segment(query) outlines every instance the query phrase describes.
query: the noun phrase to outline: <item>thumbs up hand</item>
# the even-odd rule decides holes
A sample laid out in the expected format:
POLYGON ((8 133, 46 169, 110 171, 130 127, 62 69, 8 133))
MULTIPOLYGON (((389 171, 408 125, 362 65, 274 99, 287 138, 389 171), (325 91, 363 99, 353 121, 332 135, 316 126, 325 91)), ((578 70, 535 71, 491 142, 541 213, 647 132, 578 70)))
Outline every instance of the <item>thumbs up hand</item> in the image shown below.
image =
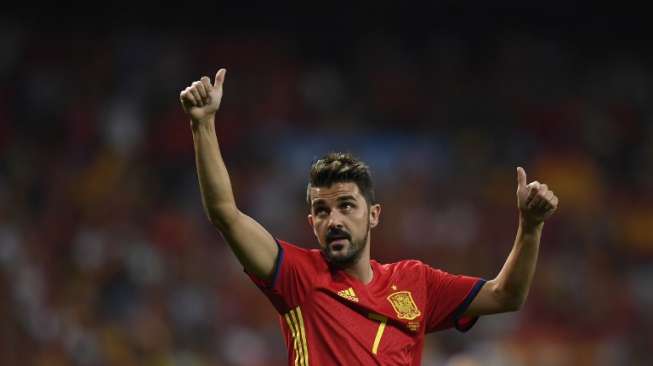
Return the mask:
POLYGON ((215 114, 219 108, 223 92, 223 85, 226 72, 226 69, 222 68, 216 74, 213 85, 209 77, 205 76, 198 81, 194 82, 180 93, 180 101, 185 112, 190 116, 193 123, 201 123, 213 119, 215 114))
POLYGON ((537 180, 527 184, 527 176, 525 170, 521 167, 517 167, 517 204, 523 219, 528 223, 537 224, 541 223, 553 214, 556 210, 558 206, 558 197, 550 190, 546 184, 541 184, 537 180))

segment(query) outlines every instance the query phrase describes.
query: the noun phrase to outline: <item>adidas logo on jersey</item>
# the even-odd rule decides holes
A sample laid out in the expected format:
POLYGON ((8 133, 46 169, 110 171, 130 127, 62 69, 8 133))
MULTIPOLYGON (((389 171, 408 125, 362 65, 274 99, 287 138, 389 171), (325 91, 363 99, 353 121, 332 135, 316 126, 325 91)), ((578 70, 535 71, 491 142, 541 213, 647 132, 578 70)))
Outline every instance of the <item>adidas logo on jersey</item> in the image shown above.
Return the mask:
POLYGON ((359 300, 354 291, 353 288, 350 287, 350 288, 343 290, 339 291, 337 294, 342 297, 351 301, 358 302, 359 300))

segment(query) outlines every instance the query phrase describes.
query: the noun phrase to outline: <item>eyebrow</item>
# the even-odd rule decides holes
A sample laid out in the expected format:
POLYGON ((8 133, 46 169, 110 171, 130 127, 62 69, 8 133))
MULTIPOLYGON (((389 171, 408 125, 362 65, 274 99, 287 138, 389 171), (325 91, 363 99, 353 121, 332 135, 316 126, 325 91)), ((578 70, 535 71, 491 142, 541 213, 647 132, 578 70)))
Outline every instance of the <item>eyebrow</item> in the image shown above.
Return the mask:
MULTIPOLYGON (((356 198, 352 195, 344 195, 346 196, 341 196, 335 199, 339 202, 346 201, 350 201, 348 200, 356 201, 356 198)), ((317 199, 312 202, 311 206, 315 207, 316 206, 323 204, 324 204, 327 202, 323 199, 317 199)))
POLYGON ((336 199, 336 201, 344 201, 351 200, 356 201, 356 198, 352 195, 347 195, 345 196, 341 196, 336 199))

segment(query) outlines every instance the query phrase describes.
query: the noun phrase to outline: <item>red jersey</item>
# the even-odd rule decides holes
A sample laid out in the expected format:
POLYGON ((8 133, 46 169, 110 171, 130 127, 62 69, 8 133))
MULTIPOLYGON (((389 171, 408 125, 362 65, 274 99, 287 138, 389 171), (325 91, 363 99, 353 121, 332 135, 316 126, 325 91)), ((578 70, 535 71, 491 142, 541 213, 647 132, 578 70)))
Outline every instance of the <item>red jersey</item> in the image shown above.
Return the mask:
POLYGON ((452 275, 415 260, 406 260, 390 264, 381 264, 371 259, 373 278, 367 286, 344 271, 332 269, 318 249, 307 250, 279 240, 279 252, 275 272, 270 281, 264 281, 249 275, 270 300, 280 315, 281 326, 288 349, 289 365, 303 366, 316 365, 420 365, 425 333, 454 327, 462 331, 468 330, 478 318, 466 318, 461 316, 486 281, 478 278, 452 275))

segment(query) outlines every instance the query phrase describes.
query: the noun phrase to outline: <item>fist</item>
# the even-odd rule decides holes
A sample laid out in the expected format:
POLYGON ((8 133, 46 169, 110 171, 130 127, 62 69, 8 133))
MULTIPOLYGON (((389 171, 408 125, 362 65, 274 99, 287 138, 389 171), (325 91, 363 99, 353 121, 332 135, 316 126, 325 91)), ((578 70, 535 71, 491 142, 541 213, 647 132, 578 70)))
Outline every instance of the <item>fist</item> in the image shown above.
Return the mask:
POLYGON ((542 184, 535 180, 527 185, 527 178, 526 173, 523 168, 517 166, 517 201, 518 207, 523 218, 530 222, 538 224, 542 222, 552 215, 556 210, 558 206, 558 197, 550 190, 546 184, 542 184))
POLYGON ((223 85, 226 72, 226 69, 222 68, 216 73, 213 85, 208 77, 204 76, 198 81, 194 82, 180 93, 180 101, 183 109, 191 118, 193 122, 203 122, 213 118, 216 112, 219 108, 223 92, 223 85))

